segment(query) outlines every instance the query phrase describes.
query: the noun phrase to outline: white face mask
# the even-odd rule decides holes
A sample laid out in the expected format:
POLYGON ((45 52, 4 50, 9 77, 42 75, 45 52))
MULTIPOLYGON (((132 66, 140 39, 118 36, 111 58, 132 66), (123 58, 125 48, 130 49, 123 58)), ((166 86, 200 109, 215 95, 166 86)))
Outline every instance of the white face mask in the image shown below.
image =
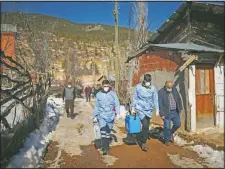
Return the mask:
POLYGON ((109 90, 109 87, 105 87, 102 89, 106 92, 110 91, 109 90))
POLYGON ((172 88, 166 88, 168 92, 172 92, 172 88))
POLYGON ((68 85, 69 88, 73 86, 69 85, 68 85))
POLYGON ((150 86, 152 84, 150 82, 146 82, 145 84, 146 86, 150 86))

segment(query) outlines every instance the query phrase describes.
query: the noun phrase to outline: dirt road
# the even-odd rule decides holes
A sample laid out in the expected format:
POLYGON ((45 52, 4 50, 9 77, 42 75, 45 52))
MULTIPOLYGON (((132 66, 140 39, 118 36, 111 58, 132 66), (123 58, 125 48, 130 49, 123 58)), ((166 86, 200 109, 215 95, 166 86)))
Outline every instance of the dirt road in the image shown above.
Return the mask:
MULTIPOLYGON (((127 145, 123 143, 123 138, 125 138, 126 134, 123 127, 124 123, 123 119, 117 122, 114 127, 113 136, 114 140, 111 146, 112 148, 108 156, 102 156, 101 152, 95 149, 93 145, 94 135, 92 125, 87 122, 92 113, 93 109, 90 104, 81 99, 76 101, 75 108, 75 119, 68 119, 65 115, 61 117, 58 126, 57 126, 54 138, 50 144, 43 160, 43 168, 57 167, 60 168, 88 168, 92 167, 97 168, 118 168, 125 167, 134 168, 138 167, 147 168, 190 168, 199 168, 208 167, 199 156, 195 152, 183 147, 177 146, 178 145, 165 146, 159 139, 150 139, 148 143, 150 148, 148 152, 141 151, 140 147, 136 145, 127 145)), ((154 131, 154 128, 150 129, 154 131)))

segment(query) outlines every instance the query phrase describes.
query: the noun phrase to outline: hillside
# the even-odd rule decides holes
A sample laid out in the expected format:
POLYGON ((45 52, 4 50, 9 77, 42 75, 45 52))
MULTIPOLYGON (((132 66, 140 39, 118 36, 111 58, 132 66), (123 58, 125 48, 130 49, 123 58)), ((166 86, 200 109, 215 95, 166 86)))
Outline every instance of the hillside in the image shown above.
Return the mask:
MULTIPOLYGON (((87 75, 91 75, 92 71, 90 65, 91 59, 97 64, 97 74, 101 74, 105 72, 108 65, 106 60, 112 60, 113 53, 114 27, 101 24, 80 24, 71 22, 64 19, 39 14, 15 13, 1 13, 1 23, 17 25, 17 46, 16 44, 17 53, 18 59, 23 58, 27 61, 28 66, 31 70, 36 63, 33 58, 39 56, 43 61, 39 64, 45 67, 54 67, 55 64, 61 65, 63 69, 68 68, 68 65, 75 67, 76 76, 87 75)), ((125 50, 129 29, 127 28, 119 27, 119 38, 120 47, 125 50)), ((131 30, 131 38, 133 34, 131 30)))
MULTIPOLYGON (((23 24, 25 20, 34 28, 40 31, 47 31, 53 33, 59 37, 68 37, 74 40, 81 40, 86 42, 93 41, 106 42, 104 41, 111 42, 114 40, 114 31, 115 31, 113 26, 111 26, 100 24, 80 24, 63 19, 45 15, 40 14, 20 13, 1 13, 2 17, 3 18, 1 22, 8 23, 10 23, 15 22, 15 18, 17 20, 18 26, 24 26, 24 24, 23 24)), ((128 31, 129 29, 127 28, 119 27, 119 32, 120 42, 127 40, 128 31)))

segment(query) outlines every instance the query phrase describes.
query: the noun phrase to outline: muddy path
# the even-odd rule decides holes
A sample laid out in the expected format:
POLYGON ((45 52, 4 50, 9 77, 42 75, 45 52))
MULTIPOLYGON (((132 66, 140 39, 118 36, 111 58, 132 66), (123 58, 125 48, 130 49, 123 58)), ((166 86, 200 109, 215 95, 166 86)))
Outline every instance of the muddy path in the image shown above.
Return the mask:
POLYGON ((92 125, 87 122, 93 110, 91 106, 83 100, 79 100, 76 104, 76 109, 75 113, 79 112, 76 118, 72 120, 62 116, 57 127, 55 137, 48 147, 48 149, 42 163, 42 168, 116 168, 187 168, 205 168, 204 164, 201 163, 201 160, 195 152, 179 146, 172 144, 169 146, 165 146, 159 139, 150 139, 148 142, 149 148, 149 152, 143 152, 138 145, 128 145, 124 144, 122 139, 126 137, 123 120, 116 123, 114 129, 114 137, 116 137, 112 143, 111 150, 107 156, 103 156, 100 151, 95 149, 92 141, 94 140, 92 125))

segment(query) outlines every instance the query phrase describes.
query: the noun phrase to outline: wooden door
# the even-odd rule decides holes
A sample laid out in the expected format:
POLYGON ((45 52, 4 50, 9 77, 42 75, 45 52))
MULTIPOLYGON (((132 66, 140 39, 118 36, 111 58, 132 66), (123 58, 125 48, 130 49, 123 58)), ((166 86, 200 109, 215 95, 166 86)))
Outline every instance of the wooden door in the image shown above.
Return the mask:
POLYGON ((196 127, 198 128, 202 128, 211 127, 215 125, 215 111, 214 104, 215 106, 214 83, 214 72, 213 65, 197 65, 196 68, 196 115, 197 120, 196 127))

